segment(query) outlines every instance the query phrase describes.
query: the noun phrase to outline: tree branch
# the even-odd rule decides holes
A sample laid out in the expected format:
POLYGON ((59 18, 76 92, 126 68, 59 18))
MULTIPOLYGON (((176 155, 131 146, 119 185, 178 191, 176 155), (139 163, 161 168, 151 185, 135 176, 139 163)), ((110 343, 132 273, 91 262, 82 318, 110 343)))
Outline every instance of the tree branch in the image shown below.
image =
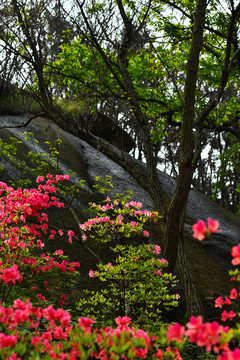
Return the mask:
POLYGON ((234 30, 234 26, 236 19, 239 14, 240 10, 240 5, 239 3, 237 7, 235 10, 232 14, 227 37, 227 43, 226 47, 224 64, 222 69, 221 80, 214 99, 210 102, 200 115, 197 120, 197 123, 200 127, 206 119, 210 113, 218 104, 222 96, 227 83, 232 65, 234 60, 239 53, 239 49, 236 50, 231 60, 230 59, 231 52, 233 39, 234 30))
POLYGON ((16 128, 20 128, 25 127, 34 119, 38 117, 45 116, 46 114, 47 113, 43 112, 41 113, 40 113, 36 115, 33 116, 26 121, 19 125, 11 125, 1 126, 0 129, 16 128))
POLYGON ((127 90, 124 84, 119 77, 116 72, 113 68, 109 59, 103 50, 98 42, 94 33, 91 26, 90 25, 83 9, 83 4, 80 4, 79 0, 76 0, 77 3, 79 7, 85 23, 89 31, 94 44, 96 48, 99 52, 106 65, 109 69, 113 75, 119 85, 123 91, 127 92, 127 90))

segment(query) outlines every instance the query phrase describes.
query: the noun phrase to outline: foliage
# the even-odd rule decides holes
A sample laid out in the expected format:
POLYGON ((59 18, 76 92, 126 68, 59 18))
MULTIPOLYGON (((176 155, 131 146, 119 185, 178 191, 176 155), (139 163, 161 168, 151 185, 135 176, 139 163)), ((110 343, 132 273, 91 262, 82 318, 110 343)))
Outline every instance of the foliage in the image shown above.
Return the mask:
POLYGON ((178 304, 178 294, 171 294, 175 284, 175 280, 172 274, 164 273, 164 269, 166 266, 166 261, 155 256, 160 252, 160 247, 151 245, 125 246, 117 245, 113 250, 116 259, 113 264, 109 263, 105 265, 99 263, 96 271, 90 270, 89 277, 96 277, 103 283, 102 288, 98 291, 85 291, 86 297, 81 298, 77 306, 80 314, 86 316, 94 318, 102 327, 104 324, 113 325, 115 317, 127 314, 131 317, 133 324, 155 333, 161 328, 161 314, 162 310, 168 310, 178 304))
MULTIPOLYGON (((9 184, 15 187, 23 188, 27 186, 33 186, 38 175, 45 176, 48 174, 56 175, 64 172, 61 161, 60 155, 62 140, 59 138, 52 143, 49 141, 45 141, 46 151, 41 153, 39 150, 39 142, 32 132, 26 132, 23 133, 24 137, 24 141, 19 140, 15 137, 11 137, 7 140, 0 139, 0 158, 1 162, 0 167, 0 171, 4 173, 8 172, 9 165, 15 169, 11 173, 16 175, 10 176, 9 184), (25 150, 25 142, 30 150, 25 150)), ((65 182, 59 182, 55 184, 56 188, 60 194, 70 197, 76 196, 84 182, 82 179, 74 183, 65 185, 65 182)), ((69 175, 73 177, 77 174, 73 171, 69 170, 69 175)))
MULTIPOLYGON (((56 59, 44 69, 53 87, 60 88, 68 102, 82 103, 82 99, 86 98, 89 104, 86 114, 100 108, 105 114, 116 114, 115 119, 136 137, 138 152, 143 150, 147 163, 146 148, 140 128, 149 135, 148 141, 153 143, 153 152, 157 153, 156 162, 169 173, 177 178, 178 172, 179 149, 181 141, 179 128, 182 122, 184 92, 195 11, 196 2, 176 1, 153 1, 136 5, 136 1, 128 2, 121 1, 115 4, 110 0, 104 3, 88 0, 78 10, 87 19, 83 23, 77 20, 81 32, 70 42, 62 45, 56 59)), ((228 8, 223 1, 212 0, 207 4, 203 38, 203 43, 199 57, 198 76, 196 87, 193 134, 196 140, 196 148, 202 150, 202 154, 196 154, 200 174, 196 170, 194 185, 210 197, 213 193, 222 204, 236 211, 238 199, 235 189, 239 181, 236 170, 225 168, 230 156, 234 167, 238 167, 231 155, 231 148, 222 152, 221 148, 227 145, 225 134, 232 137, 233 146, 239 146, 239 92, 237 52, 239 47, 236 35, 240 24, 236 20, 239 8, 234 1, 228 8), (231 180, 226 191, 222 191, 224 180, 230 176, 231 180), (209 147, 215 142, 218 146, 212 155, 209 147), (211 161, 215 168, 216 176, 211 176, 211 161), (223 135, 220 143, 216 140, 221 132, 223 135), (215 162, 218 154, 223 161, 215 162)))
POLYGON ((209 196, 213 199, 217 201, 223 206, 234 212, 238 212, 239 194, 238 187, 239 189, 239 164, 238 160, 239 154, 239 142, 236 142, 235 137, 230 134, 223 134, 218 136, 218 139, 212 139, 209 143, 210 150, 208 155, 208 159, 199 166, 198 176, 198 181, 201 182, 201 176, 204 176, 204 172, 203 167, 208 169, 208 176, 214 178, 214 182, 212 183, 206 179, 203 183, 206 187, 205 191, 207 191, 209 196), (220 149, 220 153, 218 155, 218 149, 220 149))

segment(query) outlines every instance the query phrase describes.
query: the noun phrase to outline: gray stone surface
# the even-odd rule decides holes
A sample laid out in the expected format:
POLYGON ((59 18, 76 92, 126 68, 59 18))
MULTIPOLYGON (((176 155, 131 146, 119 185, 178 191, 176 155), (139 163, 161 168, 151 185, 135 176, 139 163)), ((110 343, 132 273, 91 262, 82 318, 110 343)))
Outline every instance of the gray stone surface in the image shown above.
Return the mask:
MULTIPOLYGON (((152 202, 148 195, 130 175, 118 165, 106 156, 89 145, 80 139, 62 130, 55 124, 48 120, 40 118, 31 122, 27 127, 17 128, 9 128, 8 130, 11 134, 21 140, 31 149, 42 153, 46 152, 45 137, 50 131, 57 137, 62 136, 69 144, 69 160, 73 155, 70 148, 70 144, 79 156, 79 160, 83 161, 87 174, 86 178, 91 179, 89 184, 87 180, 83 188, 91 194, 92 190, 91 184, 97 175, 104 179, 106 175, 111 175, 115 193, 122 193, 126 190, 131 190, 134 194, 135 199, 142 202, 147 209, 153 209, 152 202), (24 140, 23 131, 33 132, 39 143, 34 145, 24 140)), ((221 232, 217 235, 213 235, 210 240, 205 240, 202 245, 215 259, 216 261, 227 269, 229 268, 231 259, 230 255, 231 247, 239 243, 240 237, 240 222, 238 217, 223 209, 218 205, 201 194, 191 189, 187 206, 187 216, 195 222, 199 219, 207 220, 208 217, 219 220, 221 232)), ((170 197, 174 194, 175 183, 174 179, 159 171, 159 178, 164 192, 170 197)), ((0 126, 14 126, 22 124, 26 122, 25 118, 18 116, 2 116, 0 119, 0 126)), ((5 163, 7 172, 12 176, 18 176, 18 171, 14 170, 10 165, 5 163)), ((66 174, 70 169, 68 161, 60 161, 60 165, 66 174)), ((83 177, 78 173, 73 179, 74 183, 78 181, 83 177)), ((192 233, 191 224, 186 224, 185 228, 190 234, 192 233)))

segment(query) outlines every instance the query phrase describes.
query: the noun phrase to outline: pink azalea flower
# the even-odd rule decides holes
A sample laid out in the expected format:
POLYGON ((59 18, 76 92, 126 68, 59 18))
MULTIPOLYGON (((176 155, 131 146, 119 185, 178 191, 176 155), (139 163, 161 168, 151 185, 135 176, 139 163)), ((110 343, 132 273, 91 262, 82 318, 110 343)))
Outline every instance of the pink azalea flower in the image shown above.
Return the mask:
POLYGON ((4 333, 0 333, 0 347, 1 349, 5 347, 10 347, 14 346, 17 342, 18 336, 16 335, 5 335, 4 333))
POLYGON ((198 220, 198 222, 192 226, 192 228, 194 232, 193 237, 201 241, 206 237, 208 238, 212 232, 218 232, 221 230, 218 230, 219 224, 220 223, 216 220, 212 220, 210 217, 208 220, 208 229, 206 226, 205 222, 202 220, 198 220))
POLYGON ((217 220, 213 220, 210 218, 208 218, 208 230, 210 233, 213 232, 219 232, 218 228, 219 226, 219 222, 217 220))
POLYGON ((205 222, 201 220, 200 219, 197 223, 192 226, 192 228, 194 232, 193 237, 199 240, 200 241, 201 241, 205 238, 206 226, 205 222))
POLYGON ((160 263, 165 264, 169 263, 168 262, 166 259, 162 258, 160 261, 160 263))
POLYGON ((21 358, 16 356, 18 355, 15 353, 14 353, 7 359, 10 360, 21 360, 21 358))
POLYGON ((69 324, 70 320, 70 314, 62 309, 59 309, 55 310, 52 305, 47 306, 49 307, 43 309, 43 315, 48 321, 56 320, 61 322, 63 326, 67 326, 69 324))
POLYGON ((55 253, 56 255, 63 256, 64 252, 63 254, 63 250, 59 249, 60 250, 56 250, 55 253))
POLYGON ((224 321, 226 321, 229 317, 229 315, 227 311, 225 310, 224 310, 221 316, 221 320, 224 321))
POLYGON ((44 176, 38 176, 36 180, 37 183, 43 182, 44 180, 44 176))
POLYGON ((130 324, 131 320, 128 316, 119 317, 121 316, 118 317, 115 319, 116 323, 118 326, 120 325, 124 326, 128 326, 130 324))
POLYGON ((182 326, 178 323, 174 323, 176 324, 171 325, 168 327, 167 336, 168 340, 171 341, 175 340, 179 342, 182 342, 182 338, 184 334, 184 326, 182 326))
POLYGON ((82 236, 82 240, 85 241, 87 240, 87 235, 84 233, 82 236))
POLYGON ((203 325, 201 333, 199 335, 197 343, 198 346, 203 346, 205 345, 207 353, 208 352, 210 352, 212 347, 213 346, 219 343, 220 337, 220 332, 221 334, 223 328, 218 322, 214 321, 212 323, 208 322, 204 324, 203 325))
POLYGON ((46 245, 42 242, 41 241, 41 240, 37 240, 37 244, 41 249, 46 245))
POLYGON ((82 317, 83 318, 79 318, 78 321, 78 326, 82 328, 82 327, 86 328, 90 328, 91 326, 94 322, 94 320, 90 318, 82 317))
POLYGON ((163 353, 162 352, 159 348, 156 353, 155 352, 154 356, 161 360, 163 356, 163 353))
POLYGON ((222 307, 223 303, 223 300, 221 296, 220 296, 216 299, 215 300, 215 307, 223 308, 222 307))
POLYGON ((154 248, 154 252, 155 254, 159 254, 161 250, 161 247, 157 245, 155 245, 154 248))
POLYGON ((130 204, 131 206, 140 209, 138 208, 142 208, 142 203, 140 202, 131 201, 130 204))
POLYGON ((173 354, 174 356, 174 360, 182 360, 182 358, 180 354, 178 349, 174 347, 168 346, 166 349, 167 352, 171 353, 171 358, 173 354))
POLYGON ((230 299, 236 299, 238 295, 238 293, 236 289, 234 288, 233 288, 230 293, 230 299))
POLYGON ((94 271, 91 269, 90 269, 89 273, 89 277, 93 278, 95 275, 94 271))
POLYGON ((231 311, 228 313, 225 309, 224 312, 222 314, 221 319, 222 321, 226 321, 227 319, 232 320, 236 315, 237 314, 233 311, 231 311))
POLYGON ((17 265, 14 265, 10 268, 8 268, 1 270, 0 278, 4 281, 5 284, 11 283, 14 285, 16 284, 16 280, 17 280, 21 282, 23 278, 22 277, 19 272, 18 267, 17 265))
POLYGON ((109 268, 113 268, 112 262, 111 264, 109 261, 109 264, 108 262, 106 266, 109 268))
POLYGON ((131 220, 130 225, 133 227, 137 227, 138 226, 136 222, 132 221, 131 220))
POLYGON ((218 359, 221 360, 239 360, 240 358, 240 349, 233 349, 235 350, 231 351, 230 350, 220 355, 218 359))
POLYGON ((185 331, 185 335, 189 337, 189 340, 192 344, 192 342, 196 342, 198 338, 198 335, 202 328, 203 322, 202 316, 198 315, 200 316, 196 317, 192 316, 190 319, 190 320, 186 325, 188 329, 185 331))
POLYGON ((240 244, 238 245, 233 247, 232 250, 231 255, 232 255, 234 259, 232 259, 232 263, 233 265, 237 265, 240 264, 240 244))
POLYGON ((224 305, 225 304, 230 305, 231 304, 231 300, 227 297, 225 297, 224 305))
POLYGON ((235 312, 231 310, 229 313, 229 319, 232 320, 236 315, 236 313, 235 312))

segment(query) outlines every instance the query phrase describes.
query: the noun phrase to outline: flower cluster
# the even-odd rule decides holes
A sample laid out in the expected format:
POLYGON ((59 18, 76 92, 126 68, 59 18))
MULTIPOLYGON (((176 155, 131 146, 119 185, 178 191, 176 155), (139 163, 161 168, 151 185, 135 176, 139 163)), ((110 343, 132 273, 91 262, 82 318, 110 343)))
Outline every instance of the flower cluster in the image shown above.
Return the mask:
POLYGON ((219 229, 218 231, 219 223, 217 220, 212 220, 210 217, 208 220, 208 228, 206 225, 204 221, 203 220, 199 220, 196 224, 194 224, 192 228, 194 232, 193 237, 201 241, 205 238, 209 238, 211 234, 211 233, 215 233, 220 231, 219 229))
MULTIPOLYGON (((46 184, 39 184, 37 189, 15 189, 0 181, 0 249, 1 253, 0 270, 0 283, 3 282, 4 286, 1 287, 0 299, 6 302, 12 289, 20 283, 22 288, 27 287, 28 275, 32 274, 33 276, 54 271, 59 273, 66 272, 73 273, 80 265, 79 263, 65 261, 67 260, 58 261, 54 258, 45 254, 34 256, 32 250, 35 248, 43 249, 45 245, 44 241, 40 239, 41 235, 48 233, 48 217, 45 211, 52 207, 63 208, 64 204, 58 201, 55 195, 56 191, 55 185, 60 181, 69 179, 69 175, 57 175, 54 177, 51 175, 47 175, 46 184)), ((69 230, 67 234, 70 241, 74 235, 73 231, 69 230)), ((38 183, 45 181, 44 176, 40 176, 36 179, 38 183)), ((56 235, 56 230, 51 230, 50 238, 56 235)), ((63 255, 62 250, 58 250, 56 255, 63 255)), ((59 230, 59 235, 63 234, 63 230, 59 230)))
MULTIPOLYGON (((230 293, 229 297, 225 297, 225 299, 224 299, 220 296, 216 299, 215 300, 215 307, 223 308, 221 307, 224 305, 231 305, 232 303, 231 299, 232 300, 236 300, 239 295, 238 291, 234 288, 230 291, 230 293)), ((227 319, 232 320, 236 315, 237 314, 233 311, 227 312, 225 309, 222 314, 221 319, 222 321, 226 321, 227 319)))
POLYGON ((186 328, 177 323, 169 326, 167 333, 167 337, 170 342, 176 341, 179 343, 183 342, 185 336, 187 337, 190 343, 196 343, 200 347, 204 346, 206 351, 208 352, 212 351, 217 354, 221 353, 218 359, 220 360, 231 359, 235 359, 230 356, 230 354, 228 358, 228 354, 232 353, 229 347, 229 343, 233 337, 233 331, 227 326, 224 327, 217 322, 216 321, 203 323, 202 315, 197 317, 191 316, 190 321, 186 324, 186 328))
MULTIPOLYGON (((2 279, 6 285, 11 284, 11 285, 15 285, 17 279, 20 283, 21 282, 23 278, 20 274, 19 269, 18 271, 18 267, 15 263, 11 268, 4 268, 6 269, 0 267, 0 279, 2 279)), ((2 262, 0 262, 1 263, 0 266, 2 266, 2 262)))
POLYGON ((71 323, 71 317, 67 310, 59 309, 55 310, 51 304, 43 309, 39 307, 34 307, 28 299, 24 302, 17 298, 12 307, 7 308, 3 306, 0 307, 0 328, 7 327, 6 332, 0 332, 0 355, 9 360, 21 360, 20 354, 24 353, 29 354, 30 358, 35 359, 39 358, 56 359, 62 360, 67 359, 71 360, 86 359, 91 356, 104 360, 110 357, 115 359, 117 354, 121 353, 122 358, 129 359, 133 357, 141 358, 145 358, 152 346, 151 339, 145 331, 130 326, 130 320, 127 316, 116 318, 117 328, 106 327, 102 329, 93 329, 92 327, 94 320, 82 317, 78 319, 74 326, 71 323), (31 330, 27 333, 23 328, 31 330), (17 344, 22 343, 21 348, 17 344))
MULTIPOLYGON (((104 205, 96 205, 94 202, 91 206, 97 213, 96 217, 90 219, 84 223, 79 225, 81 230, 84 232, 82 236, 82 240, 86 241, 88 236, 85 232, 90 232, 94 230, 95 232, 99 233, 99 237, 104 237, 110 231, 112 235, 111 239, 118 238, 122 232, 128 237, 143 234, 144 237, 149 237, 149 232, 143 229, 144 223, 148 221, 152 221, 156 222, 158 218, 158 214, 155 212, 151 212, 147 210, 140 210, 143 206, 141 202, 132 201, 129 203, 113 200, 112 201, 108 196, 104 202, 108 202, 104 205)), ((92 233, 90 237, 93 237, 92 233)))
MULTIPOLYGON (((216 321, 204 323, 201 315, 197 317, 191 317, 189 322, 186 324, 186 328, 177 323, 170 325, 166 334, 168 341, 173 342, 177 341, 179 344, 183 342, 185 337, 187 337, 190 343, 195 343, 200 347, 205 346, 205 350, 208 352, 213 351, 215 354, 219 354, 218 360, 236 360, 240 358, 240 349, 236 348, 233 350, 229 347, 233 339, 234 342, 235 336, 238 338, 238 329, 235 334, 234 329, 231 329, 227 326, 222 326, 216 321)), ((208 218, 208 228, 204 221, 200 220, 192 227, 194 232, 193 237, 201 241, 205 238, 209 238, 212 232, 218 232, 219 222, 210 218, 208 218)), ((231 305, 233 300, 235 300, 240 297, 240 291, 235 288, 233 288, 230 292, 229 296, 227 296, 223 299, 220 295, 215 301, 215 307, 222 308, 223 305, 231 305)), ((240 264, 240 245, 238 245, 233 247, 231 253, 233 257, 232 264, 236 265, 240 264)), ((232 310, 228 312, 224 310, 221 316, 221 321, 232 320, 237 314, 232 310)), ((230 280, 238 280, 238 271, 234 272, 235 277, 230 280)))
POLYGON ((234 265, 236 265, 240 264, 240 244, 236 246, 233 246, 231 254, 233 256, 232 263, 234 265))

